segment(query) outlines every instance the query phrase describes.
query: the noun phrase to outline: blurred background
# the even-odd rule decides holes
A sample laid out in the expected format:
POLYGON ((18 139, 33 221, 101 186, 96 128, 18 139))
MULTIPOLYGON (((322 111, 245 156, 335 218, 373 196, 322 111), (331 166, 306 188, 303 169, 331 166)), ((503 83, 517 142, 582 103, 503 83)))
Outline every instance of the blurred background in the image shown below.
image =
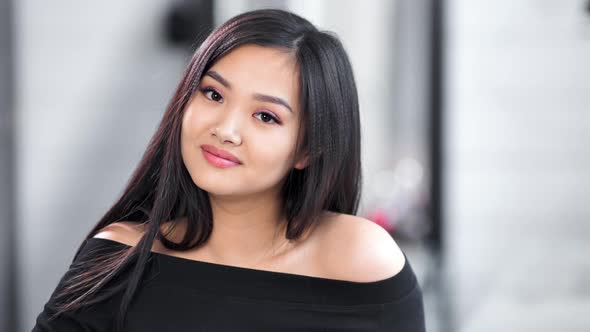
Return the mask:
POLYGON ((173 1, 105 0, 101 2, 0 0, 0 260, 0 331, 30 331, 39 312, 68 267, 81 240, 115 200, 139 160, 194 49, 207 30, 246 10, 271 7, 292 10, 323 29, 334 31, 342 40, 354 67, 361 105, 364 190, 359 213, 386 228, 407 254, 423 288, 428 331, 590 331, 590 211, 587 206, 590 191, 590 0, 475 0, 259 1, 247 0, 173 1))

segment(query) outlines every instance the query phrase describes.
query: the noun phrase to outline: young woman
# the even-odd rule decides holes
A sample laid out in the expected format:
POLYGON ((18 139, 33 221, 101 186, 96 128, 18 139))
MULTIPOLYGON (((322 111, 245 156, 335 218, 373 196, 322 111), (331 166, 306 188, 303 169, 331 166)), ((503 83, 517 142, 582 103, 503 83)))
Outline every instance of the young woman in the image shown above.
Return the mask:
POLYGON ((33 331, 371 331, 425 331, 422 292, 408 259, 385 230, 369 220, 356 216, 361 189, 360 127, 357 92, 350 62, 336 35, 319 30, 308 21, 287 11, 268 9, 241 13, 214 30, 196 51, 142 159, 119 199, 86 236, 64 276, 37 318, 33 331))

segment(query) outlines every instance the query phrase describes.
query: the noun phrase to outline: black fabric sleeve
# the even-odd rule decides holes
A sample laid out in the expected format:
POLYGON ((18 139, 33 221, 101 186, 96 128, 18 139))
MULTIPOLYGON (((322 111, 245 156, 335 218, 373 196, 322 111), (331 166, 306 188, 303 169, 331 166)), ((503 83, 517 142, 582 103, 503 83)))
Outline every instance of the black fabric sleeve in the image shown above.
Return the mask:
POLYGON ((384 317, 380 331, 387 332, 399 331, 410 332, 426 332, 422 289, 418 283, 416 283, 412 290, 408 294, 396 301, 384 304, 384 317))
POLYGON ((77 252, 69 268, 59 281, 57 286, 44 306, 42 311, 37 317, 32 332, 51 332, 82 331, 87 332, 112 331, 111 326, 115 313, 118 308, 118 296, 114 296, 109 299, 90 306, 60 314, 57 318, 49 319, 56 311, 55 295, 62 290, 67 281, 75 274, 78 263, 96 254, 95 248, 87 245, 85 241, 77 252))

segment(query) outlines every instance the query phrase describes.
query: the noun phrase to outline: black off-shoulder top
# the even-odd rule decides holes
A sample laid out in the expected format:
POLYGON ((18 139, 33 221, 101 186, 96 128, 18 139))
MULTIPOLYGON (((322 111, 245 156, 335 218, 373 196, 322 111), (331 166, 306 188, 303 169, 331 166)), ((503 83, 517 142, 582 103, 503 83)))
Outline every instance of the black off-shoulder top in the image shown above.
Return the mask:
MULTIPOLYGON (((247 268, 188 259, 159 253, 150 252, 150 264, 140 288, 127 313, 125 331, 179 331, 364 331, 368 332, 387 331, 420 332, 425 331, 423 300, 421 288, 405 253, 405 262, 401 271, 389 278, 372 282, 358 282, 247 268)), ((102 253, 124 249, 130 246, 113 240, 98 238, 88 238, 83 245, 36 320, 32 332, 75 331, 111 331, 120 298, 116 296, 103 302, 71 312, 49 321, 49 316, 56 311, 53 305, 54 296, 73 272, 73 263, 91 258, 98 250, 102 253)))

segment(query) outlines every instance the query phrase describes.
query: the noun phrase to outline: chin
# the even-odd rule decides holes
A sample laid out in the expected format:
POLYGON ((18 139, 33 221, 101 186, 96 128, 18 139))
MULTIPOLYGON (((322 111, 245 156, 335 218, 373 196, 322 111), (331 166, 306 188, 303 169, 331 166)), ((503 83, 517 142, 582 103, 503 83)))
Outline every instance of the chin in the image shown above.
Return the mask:
POLYGON ((198 187, 207 192, 214 195, 232 195, 239 194, 241 187, 237 182, 226 176, 219 176, 211 174, 209 171, 203 171, 199 173, 199 175, 193 177, 193 181, 198 187))

